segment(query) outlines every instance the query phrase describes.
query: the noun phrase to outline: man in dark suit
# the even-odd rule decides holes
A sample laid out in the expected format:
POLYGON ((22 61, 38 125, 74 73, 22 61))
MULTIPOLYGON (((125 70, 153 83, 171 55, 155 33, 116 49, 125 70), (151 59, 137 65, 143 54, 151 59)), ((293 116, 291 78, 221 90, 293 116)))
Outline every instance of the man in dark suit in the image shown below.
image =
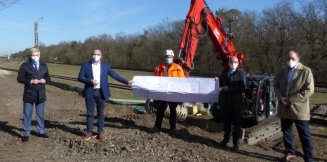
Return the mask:
POLYGON ((36 112, 37 118, 37 122, 38 136, 45 138, 49 138, 45 131, 44 122, 44 107, 46 99, 46 95, 45 84, 50 82, 50 77, 48 72, 48 68, 46 64, 39 61, 40 56, 40 52, 37 48, 33 48, 30 50, 31 56, 25 63, 24 62, 21 66, 18 73, 17 81, 25 85, 24 87, 23 102, 24 102, 23 109, 23 132, 22 141, 27 142, 29 138, 31 126, 32 115, 33 109, 33 105, 35 105, 36 112))
POLYGON ((87 111, 87 132, 84 136, 84 140, 89 140, 92 138, 93 128, 93 120, 95 105, 97 106, 97 118, 98 134, 98 138, 101 142, 105 140, 104 129, 104 116, 105 100, 110 97, 110 93, 108 81, 108 75, 118 81, 127 85, 131 85, 133 81, 128 81, 117 74, 113 71, 110 65, 105 62, 101 61, 102 52, 98 49, 94 49, 92 55, 92 60, 85 62, 82 66, 78 76, 79 81, 85 84, 83 94, 84 98, 85 96, 85 100, 87 111))
POLYGON ((243 70, 239 68, 239 62, 237 57, 230 57, 229 62, 229 69, 223 71, 221 75, 220 84, 221 88, 220 89, 220 102, 223 109, 224 115, 224 138, 221 142, 221 146, 226 147, 232 135, 233 137, 233 151, 239 151, 240 147, 241 125, 241 121, 242 99, 242 94, 245 88, 246 82, 246 75, 243 70), (232 126, 234 126, 234 130, 232 132, 232 126))

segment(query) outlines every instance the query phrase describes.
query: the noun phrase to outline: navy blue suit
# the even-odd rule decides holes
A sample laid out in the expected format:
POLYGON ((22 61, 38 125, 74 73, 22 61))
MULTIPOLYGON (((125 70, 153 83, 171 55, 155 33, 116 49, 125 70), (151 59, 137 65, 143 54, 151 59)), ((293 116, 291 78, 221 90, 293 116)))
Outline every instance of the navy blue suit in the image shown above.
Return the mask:
POLYGON ((88 61, 88 62, 83 63, 78 76, 78 80, 86 85, 84 87, 83 96, 85 97, 85 101, 87 109, 87 133, 92 134, 93 130, 93 120, 95 104, 97 105, 98 128, 98 132, 101 133, 104 131, 104 114, 105 100, 106 100, 111 96, 109 88, 108 77, 108 75, 120 82, 125 84, 129 84, 127 80, 123 78, 113 71, 109 64, 105 62, 100 61, 100 89, 95 89, 94 86, 91 81, 95 78, 93 78, 92 61, 88 61))
POLYGON ((33 105, 35 105, 36 113, 37 124, 38 134, 45 134, 44 114, 44 110, 46 98, 46 93, 45 84, 32 84, 30 80, 37 79, 44 79, 48 84, 51 80, 49 75, 48 68, 46 64, 42 62, 38 62, 38 68, 33 66, 33 62, 30 58, 20 66, 17 78, 17 82, 24 84, 23 103, 24 101, 23 110, 23 136, 29 136, 30 134, 32 117, 33 109, 33 105))
MULTIPOLYGON (((128 81, 120 76, 112 70, 111 66, 105 62, 102 62, 101 60, 101 67, 100 82, 101 92, 104 98, 105 99, 106 99, 111 96, 109 88, 108 77, 108 75, 115 79, 116 80, 127 85, 128 83, 128 81)), ((90 98, 92 95, 93 89, 93 85, 91 81, 92 79, 93 81, 92 62, 93 61, 90 61, 83 63, 80 71, 78 76, 78 80, 86 85, 84 87, 83 96, 86 98, 90 98)))
POLYGON ((39 69, 37 70, 34 69, 33 64, 31 59, 29 59, 20 66, 18 74, 17 79, 18 82, 24 84, 24 86, 23 101, 29 103, 44 103, 46 100, 46 95, 45 84, 31 84, 31 80, 34 79, 45 79, 46 83, 50 83, 51 79, 49 75, 47 64, 43 63, 44 62, 39 62, 39 69))

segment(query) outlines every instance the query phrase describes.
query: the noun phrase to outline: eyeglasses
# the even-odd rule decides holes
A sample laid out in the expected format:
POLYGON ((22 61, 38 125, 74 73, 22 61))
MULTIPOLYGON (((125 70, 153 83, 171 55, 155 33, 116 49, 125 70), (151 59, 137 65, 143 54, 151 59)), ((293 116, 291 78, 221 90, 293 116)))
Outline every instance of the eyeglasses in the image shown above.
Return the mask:
POLYGON ((95 55, 100 56, 102 54, 94 54, 94 53, 91 55, 95 55))

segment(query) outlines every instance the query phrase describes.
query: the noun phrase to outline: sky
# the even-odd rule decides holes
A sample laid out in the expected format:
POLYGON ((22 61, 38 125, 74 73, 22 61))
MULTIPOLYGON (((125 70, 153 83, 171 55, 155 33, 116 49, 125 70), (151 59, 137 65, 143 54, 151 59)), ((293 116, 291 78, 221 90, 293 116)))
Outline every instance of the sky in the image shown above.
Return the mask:
MULTIPOLYGON (((190 6, 190 0, 0 0, 1 1, 10 1, 17 2, 6 8, 0 6, 0 55, 5 55, 23 50, 34 46, 34 22, 39 21, 39 41, 46 45, 56 44, 63 41, 84 41, 87 37, 100 35, 104 33, 114 35, 121 32, 128 34, 141 33, 145 29, 167 20, 171 21, 176 20, 181 20, 185 18, 190 6), (43 21, 40 20, 43 16, 43 21)), ((266 9, 283 0, 206 0, 211 10, 215 11, 221 8, 228 9, 234 8, 243 11, 255 11, 259 12, 266 9)))

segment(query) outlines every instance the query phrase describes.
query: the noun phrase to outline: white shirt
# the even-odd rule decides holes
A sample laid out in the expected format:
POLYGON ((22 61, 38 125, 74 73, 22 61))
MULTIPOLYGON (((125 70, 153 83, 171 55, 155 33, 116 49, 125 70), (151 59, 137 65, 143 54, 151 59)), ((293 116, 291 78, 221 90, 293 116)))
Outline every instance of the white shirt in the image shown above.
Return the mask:
POLYGON ((100 62, 98 63, 92 63, 92 69, 93 75, 93 79, 97 81, 99 83, 95 85, 94 84, 94 88, 101 88, 100 85, 100 78, 101 70, 100 66, 101 68, 101 64, 100 62))

